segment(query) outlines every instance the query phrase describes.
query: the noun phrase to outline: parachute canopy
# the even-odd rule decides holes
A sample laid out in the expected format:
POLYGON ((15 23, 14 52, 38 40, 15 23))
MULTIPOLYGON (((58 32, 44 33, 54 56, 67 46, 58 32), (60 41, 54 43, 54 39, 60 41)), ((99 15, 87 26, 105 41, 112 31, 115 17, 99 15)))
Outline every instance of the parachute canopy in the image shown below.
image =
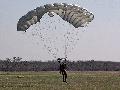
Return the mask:
POLYGON ((52 17, 54 16, 53 12, 54 13, 58 15, 64 20, 68 22, 74 26, 75 28, 82 27, 83 27, 94 19, 94 15, 93 14, 89 12, 85 9, 76 5, 71 5, 64 3, 55 3, 53 4, 47 4, 43 6, 38 7, 35 9, 30 11, 25 15, 20 18, 17 24, 17 31, 25 31, 32 25, 38 23, 36 22, 40 22, 40 20, 45 13, 48 13, 49 16, 52 17))

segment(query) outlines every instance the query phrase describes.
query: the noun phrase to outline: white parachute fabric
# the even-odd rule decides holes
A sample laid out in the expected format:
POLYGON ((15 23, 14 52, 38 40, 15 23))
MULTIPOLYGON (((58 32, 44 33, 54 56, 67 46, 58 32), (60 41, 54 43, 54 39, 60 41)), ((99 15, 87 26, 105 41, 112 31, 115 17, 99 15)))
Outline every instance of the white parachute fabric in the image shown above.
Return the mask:
POLYGON ((81 7, 73 5, 69 5, 64 3, 55 3, 53 4, 47 4, 43 6, 38 7, 35 9, 30 11, 25 15, 20 18, 17 24, 17 31, 25 31, 32 25, 38 23, 36 22, 40 22, 40 20, 43 16, 45 13, 50 12, 47 14, 51 17, 55 16, 52 14, 55 13, 58 15, 64 20, 68 22, 74 26, 76 28, 80 27, 84 27, 84 24, 91 22, 94 18, 94 15, 81 7))

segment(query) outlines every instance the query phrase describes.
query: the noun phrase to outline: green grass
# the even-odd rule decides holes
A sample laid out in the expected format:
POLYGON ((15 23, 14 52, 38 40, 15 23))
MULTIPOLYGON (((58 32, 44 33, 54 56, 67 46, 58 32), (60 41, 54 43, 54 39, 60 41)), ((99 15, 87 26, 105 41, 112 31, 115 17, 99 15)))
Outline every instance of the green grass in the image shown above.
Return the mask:
POLYGON ((120 72, 66 72, 68 73, 68 77, 67 82, 69 83, 66 83, 62 82, 62 76, 58 73, 60 72, 0 72, 0 90, 120 90, 120 72))

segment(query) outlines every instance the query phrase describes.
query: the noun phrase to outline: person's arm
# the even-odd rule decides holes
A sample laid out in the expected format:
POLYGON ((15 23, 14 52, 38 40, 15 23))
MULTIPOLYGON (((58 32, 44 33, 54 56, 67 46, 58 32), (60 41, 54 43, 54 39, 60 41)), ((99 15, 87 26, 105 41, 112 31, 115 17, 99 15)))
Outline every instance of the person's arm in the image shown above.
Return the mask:
POLYGON ((60 75, 62 73, 61 69, 61 65, 60 63, 59 71, 60 75))
POLYGON ((59 73, 61 74, 62 72, 60 69, 59 73))

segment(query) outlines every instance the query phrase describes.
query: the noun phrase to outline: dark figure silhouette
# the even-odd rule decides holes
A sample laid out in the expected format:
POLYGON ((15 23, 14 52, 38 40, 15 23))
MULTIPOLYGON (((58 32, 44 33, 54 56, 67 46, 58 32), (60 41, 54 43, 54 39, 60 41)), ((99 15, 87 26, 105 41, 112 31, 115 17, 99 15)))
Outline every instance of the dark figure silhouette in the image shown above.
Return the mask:
MULTIPOLYGON (((59 71, 60 69, 60 74, 64 75, 63 76, 63 82, 68 82, 66 81, 67 77, 67 74, 65 68, 66 70, 66 63, 62 62, 61 63, 62 58, 59 58, 57 59, 60 65, 59 71)), ((65 60, 66 60, 66 59, 65 58, 65 60)))

